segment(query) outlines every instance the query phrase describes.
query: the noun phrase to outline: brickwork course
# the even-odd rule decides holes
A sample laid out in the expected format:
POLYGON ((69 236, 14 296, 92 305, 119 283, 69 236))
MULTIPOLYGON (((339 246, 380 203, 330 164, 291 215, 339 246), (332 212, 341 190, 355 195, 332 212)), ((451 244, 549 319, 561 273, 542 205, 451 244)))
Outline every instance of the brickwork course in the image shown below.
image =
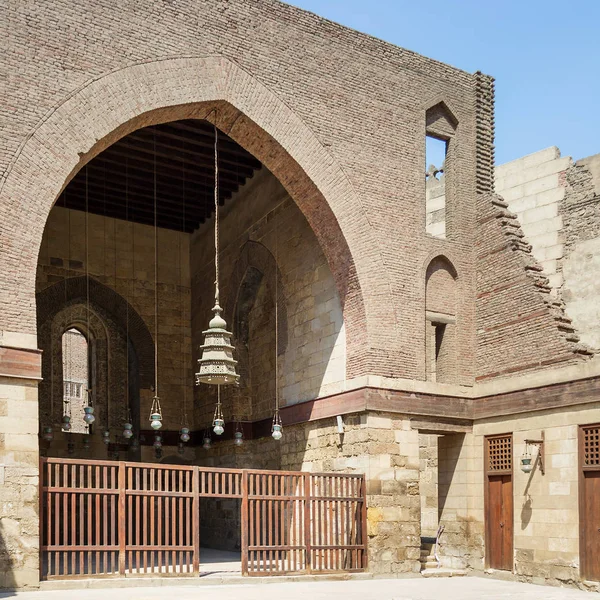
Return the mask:
MULTIPOLYGON (((84 6, 66 2, 8 3, 7 51, 0 56, 0 68, 9 74, 0 111, 0 573, 2 589, 39 586, 39 455, 70 456, 69 437, 60 431, 65 370, 62 334, 74 327, 87 337, 97 421, 87 450, 78 432, 73 453, 78 458, 107 458, 101 431, 117 443, 126 418, 146 441, 135 454, 116 443, 108 458, 209 466, 365 473, 367 482, 369 570, 380 575, 419 574, 424 538, 444 527, 438 554, 445 570, 480 572, 490 567, 485 454, 486 435, 513 434, 514 533, 511 577, 524 581, 592 587, 581 568, 582 523, 577 492, 583 476, 577 444, 579 426, 600 422, 599 308, 600 254, 600 158, 573 161, 552 147, 494 169, 494 79, 482 73, 467 73, 273 0, 223 0, 123 3, 96 0, 84 6), (55 204, 80 170, 114 143, 143 128, 188 119, 208 120, 262 164, 220 209, 221 302, 236 350, 241 385, 222 390, 226 419, 246 432, 242 447, 226 436, 206 451, 200 444, 212 421, 216 395, 213 386, 194 386, 193 375, 213 301, 214 245, 212 217, 190 234, 91 213, 55 204), (156 375, 159 381, 166 442, 161 453, 154 453, 148 419, 156 375), (544 432, 545 472, 521 473, 518 459, 544 432), (426 135, 446 141, 446 161, 432 170, 425 162, 426 135), (280 443, 269 436, 276 395, 280 403, 285 435, 280 443), (177 454, 177 431, 184 422, 192 429, 193 441, 177 454), (39 428, 51 426, 56 434, 51 444, 38 439, 39 428)), ((208 499, 201 510, 203 543, 225 550, 239 550, 239 505, 208 499)), ((123 203, 120 193, 109 190, 104 202, 123 203)))

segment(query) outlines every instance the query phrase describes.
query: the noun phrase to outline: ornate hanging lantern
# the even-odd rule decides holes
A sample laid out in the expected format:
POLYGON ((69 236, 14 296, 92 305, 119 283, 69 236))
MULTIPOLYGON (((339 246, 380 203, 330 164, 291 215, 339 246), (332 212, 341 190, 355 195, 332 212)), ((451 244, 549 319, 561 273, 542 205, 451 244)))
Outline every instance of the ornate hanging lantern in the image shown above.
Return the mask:
POLYGON ((215 158, 215 185, 214 190, 215 212, 215 303, 213 309, 214 315, 209 324, 209 329, 203 331, 204 343, 201 347, 203 357, 198 360, 200 370, 196 374, 196 384, 203 383, 215 385, 223 385, 238 382, 239 376, 236 372, 236 362, 233 358, 233 347, 230 342, 233 333, 227 331, 226 322, 221 315, 222 311, 219 301, 219 226, 218 211, 219 207, 218 178, 218 132, 216 124, 214 128, 215 136, 214 154, 215 158))
POLYGON ((103 443, 108 446, 110 443, 110 432, 108 429, 103 432, 103 443))
POLYGON ((51 442, 53 439, 53 432, 52 427, 48 426, 43 428, 42 438, 46 441, 51 442))
MULTIPOLYGON (((94 411, 94 407, 90 405, 84 407, 84 414, 85 412, 83 419, 86 424, 89 425, 93 424, 95 421, 94 411)), ((88 389, 88 395, 89 393, 90 389, 89 391, 88 389)))
POLYGON ((282 433, 282 424, 279 412, 279 410, 276 410, 273 420, 272 427, 272 435, 273 439, 277 440, 277 441, 281 439, 283 434, 282 433))
POLYGON ((241 446, 243 443, 243 431, 241 425, 242 424, 238 421, 236 425, 236 429, 234 433, 234 444, 237 446, 241 446))
POLYGON ((182 427, 180 431, 180 438, 181 442, 189 442, 190 438, 189 428, 187 427, 182 427))
POLYGON ((210 434, 210 430, 206 429, 203 440, 203 446, 202 444, 203 449, 208 450, 211 448, 212 442, 210 434))
POLYGON ((160 401, 158 396, 154 396, 150 413, 150 425, 153 430, 159 430, 162 426, 162 413, 160 405, 160 401))
POLYGON ((88 451, 90 448, 90 444, 89 435, 85 435, 83 438, 82 446, 84 451, 88 451))
POLYGON ((128 422, 124 424, 123 434, 122 432, 122 434, 124 438, 129 439, 133 437, 133 425, 129 422, 128 422))
POLYGON ((62 427, 63 431, 70 431, 71 427, 71 418, 69 415, 65 414, 62 419, 62 427))
POLYGON ((217 386, 218 393, 217 395, 218 397, 213 420, 213 430, 216 435, 222 435, 224 432, 224 426, 225 424, 223 416, 220 392, 220 386, 221 385, 217 386))
POLYGON ((162 437, 158 434, 156 435, 155 436, 153 446, 155 449, 158 448, 162 448, 162 437))

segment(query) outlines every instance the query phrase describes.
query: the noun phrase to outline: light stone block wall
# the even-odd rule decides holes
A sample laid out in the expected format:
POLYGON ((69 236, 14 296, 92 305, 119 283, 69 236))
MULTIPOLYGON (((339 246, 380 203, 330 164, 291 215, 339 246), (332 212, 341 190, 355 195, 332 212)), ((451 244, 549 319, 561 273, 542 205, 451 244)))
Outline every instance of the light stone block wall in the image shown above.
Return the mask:
POLYGON ((565 196, 566 185, 564 173, 572 164, 571 157, 561 157, 559 148, 551 147, 496 167, 495 172, 495 190, 509 204, 509 210, 517 215, 527 240, 532 246, 532 254, 542 266, 554 293, 562 286, 563 278, 557 262, 562 258, 564 250, 561 234, 563 223, 559 208, 561 202, 565 196))
POLYGON ((566 304, 568 315, 573 321, 582 342, 594 349, 600 349, 600 237, 578 242, 572 247, 569 254, 564 260, 562 264, 564 283, 562 291, 562 297, 566 304))
MULTIPOLYGON (((225 206, 220 214, 220 246, 221 292, 222 304, 231 301, 234 305, 238 290, 230 288, 230 280, 244 244, 250 240, 264 245, 277 261, 282 280, 287 312, 287 346, 284 356, 280 356, 280 396, 283 404, 289 405, 343 391, 346 378, 346 339, 341 304, 333 277, 319 243, 304 216, 279 182, 264 166, 225 206)), ((193 234, 191 247, 192 279, 196 297, 193 316, 194 344, 200 343, 200 331, 205 328, 213 304, 212 285, 214 278, 214 244, 211 219, 193 234)), ((274 365, 274 336, 272 342, 263 344, 264 351, 270 354, 263 359, 255 354, 251 357, 254 364, 274 365)), ((253 419, 268 417, 274 403, 274 397, 267 401, 267 409, 252 415, 253 419)), ((212 405, 197 418, 207 420, 212 414, 212 405)), ((250 350, 258 342, 256 337, 248 342, 250 350)), ((252 311, 258 311, 264 303, 257 301, 252 311)), ((231 330, 235 329, 234 323, 227 323, 231 330)), ((273 322, 269 327, 274 332, 273 322)))
MULTIPOLYGON (((158 312, 159 324, 158 347, 158 378, 165 429, 179 429, 182 413, 182 400, 185 388, 191 414, 193 384, 190 312, 189 234, 158 228, 158 312)), ((88 247, 89 264, 86 269, 92 277, 121 295, 139 314, 153 337, 155 332, 154 229, 150 226, 135 224, 90 213, 88 221, 89 236, 88 247)), ((86 275, 85 213, 56 206, 50 212, 39 254, 36 288, 38 292, 68 277, 80 277, 86 275), (59 258, 62 264, 56 265, 59 258)), ((149 429, 148 417, 153 393, 148 389, 141 389, 141 428, 149 429)))
POLYGON ((420 541, 419 450, 419 432, 411 428, 410 420, 402 415, 369 412, 364 414, 344 417, 344 433, 339 435, 335 418, 285 428, 286 444, 281 446, 281 469, 323 472, 365 473, 367 485, 367 521, 369 552, 369 571, 378 574, 392 574, 420 571, 420 541))
POLYGON ((420 489, 421 509, 421 535, 430 537, 436 535, 439 521, 438 510, 438 436, 433 434, 419 434, 420 489))
POLYGON ((38 471, 39 460, 38 441, 38 407, 37 382, 0 377, 0 588, 37 587, 39 583, 39 562, 38 471))
MULTIPOLYGON (((597 423, 600 419, 600 401, 575 411, 567 409, 516 415, 500 419, 488 419, 474 423, 473 434, 466 434, 458 451, 447 453, 448 456, 458 456, 450 486, 452 501, 446 508, 456 511, 456 522, 469 525, 463 536, 446 536, 442 545, 443 563, 457 567, 461 562, 472 569, 483 569, 484 523, 484 480, 482 472, 484 457, 484 436, 513 432, 514 569, 514 573, 524 580, 536 583, 569 584, 580 581, 579 570, 578 456, 577 449, 578 425, 597 423), (545 437, 545 474, 541 475, 538 463, 531 474, 522 473, 519 461, 525 449, 525 439, 539 439, 543 430, 545 437)), ((440 446, 440 483, 444 481, 444 461, 441 441, 440 446)), ((445 507, 441 512, 440 523, 449 525, 445 507)), ((537 448, 532 447, 532 457, 536 458, 537 448)))

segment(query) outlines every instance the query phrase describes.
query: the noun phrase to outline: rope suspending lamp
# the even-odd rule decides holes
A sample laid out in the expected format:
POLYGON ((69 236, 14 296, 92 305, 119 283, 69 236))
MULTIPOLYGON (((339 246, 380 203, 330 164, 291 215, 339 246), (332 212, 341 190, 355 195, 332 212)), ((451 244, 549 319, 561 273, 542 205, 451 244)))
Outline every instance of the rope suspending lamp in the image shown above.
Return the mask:
POLYGON ((277 221, 275 221, 275 309, 275 409, 271 429, 273 439, 277 441, 281 440, 283 434, 282 429, 283 429, 279 407, 279 379, 278 375, 279 371, 278 366, 279 343, 278 308, 278 304, 279 300, 278 295, 278 232, 277 221))
MULTIPOLYGON (((156 132, 154 129, 153 134, 153 191, 154 213, 154 272, 155 280, 154 293, 155 315, 154 358, 154 392, 149 419, 151 428, 157 432, 162 426, 162 421, 163 417, 158 392, 158 235, 157 212, 157 180, 156 157, 156 132)), ((160 450, 162 439, 157 433, 154 444, 155 450, 160 450)))
MULTIPOLYGON (((90 336, 90 286, 89 263, 89 186, 88 177, 89 165, 86 165, 85 194, 85 252, 86 280, 86 305, 87 335, 90 336)), ((89 427, 95 422, 96 418, 94 414, 93 392, 91 383, 91 374, 88 372, 86 393, 87 395, 87 406, 84 406, 84 415, 83 419, 88 427, 88 431, 90 431, 89 427)), ((85 437, 83 441, 89 444, 89 438, 85 437)))
POLYGON ((221 435, 224 431, 224 420, 221 399, 221 385, 237 384, 239 379, 236 369, 237 361, 233 359, 233 352, 234 348, 231 343, 232 333, 226 330, 227 325, 221 314, 223 310, 220 305, 219 286, 219 202, 218 179, 219 175, 218 164, 218 130, 215 123, 214 128, 214 154, 215 168, 214 195, 215 217, 214 221, 215 229, 215 304, 212 310, 214 315, 209 324, 209 328, 203 332, 205 343, 201 346, 202 356, 198 361, 200 370, 196 373, 196 384, 204 383, 217 386, 217 403, 214 414, 213 423, 213 430, 216 435, 221 435))

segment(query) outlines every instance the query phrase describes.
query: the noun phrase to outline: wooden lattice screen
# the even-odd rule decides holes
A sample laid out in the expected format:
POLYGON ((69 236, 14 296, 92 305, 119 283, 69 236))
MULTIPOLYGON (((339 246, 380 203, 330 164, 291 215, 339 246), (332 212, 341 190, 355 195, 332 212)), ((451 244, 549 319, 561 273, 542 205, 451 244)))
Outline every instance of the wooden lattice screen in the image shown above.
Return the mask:
POLYGON ((583 467, 595 467, 600 468, 600 425, 582 427, 583 447, 583 467))
POLYGON ((211 469, 193 466, 172 466, 138 463, 44 458, 41 462, 40 525, 40 571, 42 579, 99 576, 198 575, 200 560, 200 497, 233 498, 241 500, 241 570, 246 575, 348 571, 361 571, 367 567, 365 479, 363 475, 313 474, 299 472, 211 469))
POLYGON ((488 473, 512 472, 512 434, 492 436, 486 438, 487 447, 486 448, 486 467, 488 473))

